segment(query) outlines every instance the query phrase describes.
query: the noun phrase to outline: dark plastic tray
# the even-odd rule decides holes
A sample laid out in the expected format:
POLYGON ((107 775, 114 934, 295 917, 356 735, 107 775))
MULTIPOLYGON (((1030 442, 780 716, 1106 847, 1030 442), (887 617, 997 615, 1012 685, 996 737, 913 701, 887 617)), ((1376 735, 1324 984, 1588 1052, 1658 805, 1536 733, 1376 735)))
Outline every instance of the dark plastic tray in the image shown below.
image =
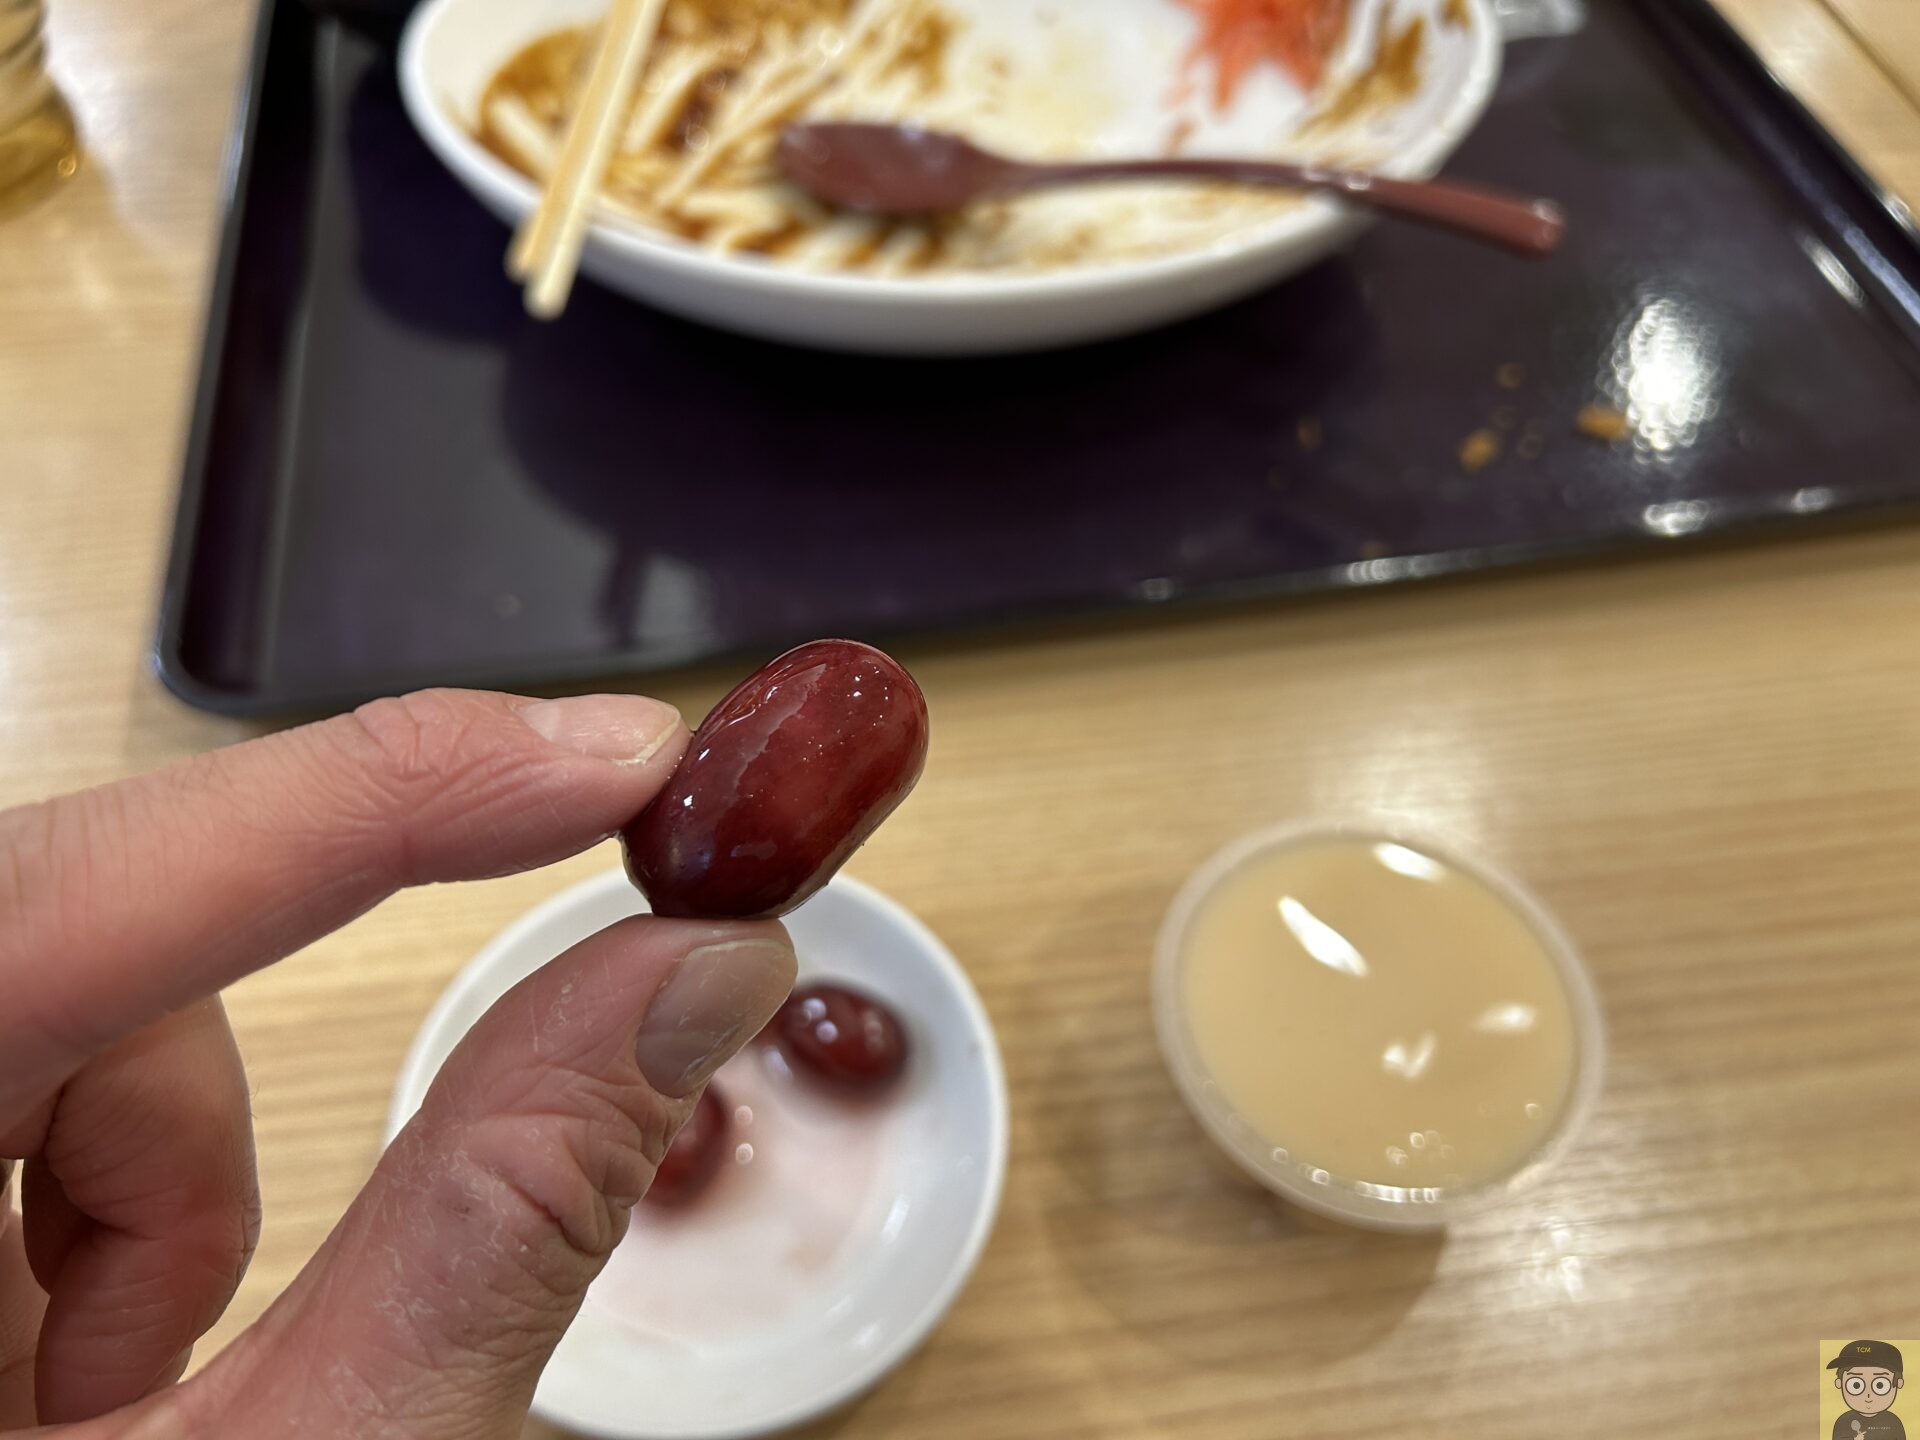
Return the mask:
POLYGON ((808 354, 701 330, 583 284, 559 324, 527 320, 500 267, 506 235, 431 157, 404 117, 393 78, 392 36, 320 16, 299 0, 266 0, 251 68, 157 648, 161 675, 193 704, 236 713, 321 707, 431 682, 503 686, 588 682, 839 631, 879 638, 1167 604, 1371 584, 1879 511, 1920 501, 1920 247, 1910 226, 1702 0, 1598 0, 1580 36, 1513 44, 1495 104, 1450 169, 1566 201, 1576 229, 1560 257, 1529 265, 1409 226, 1380 226, 1346 256, 1222 313, 1140 338, 1029 358, 907 363, 808 354), (1574 417, 1596 401, 1633 412, 1641 438, 1611 445, 1579 433, 1574 417), (1502 456, 1470 474, 1458 455, 1481 428, 1500 436, 1502 456))

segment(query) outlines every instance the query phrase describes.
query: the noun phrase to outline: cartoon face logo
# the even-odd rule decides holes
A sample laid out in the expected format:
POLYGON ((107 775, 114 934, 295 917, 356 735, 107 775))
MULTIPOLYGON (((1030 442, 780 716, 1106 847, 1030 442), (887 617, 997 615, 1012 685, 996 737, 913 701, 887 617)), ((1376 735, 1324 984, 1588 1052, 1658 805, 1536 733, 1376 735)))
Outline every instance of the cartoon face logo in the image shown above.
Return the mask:
POLYGON ((1863 1415, 1876 1414, 1891 1408, 1903 1384, 1903 1377, 1881 1366, 1844 1369, 1834 1378, 1849 1409, 1863 1415))
POLYGON ((1845 1440, 1848 1425, 1854 1435, 1878 1434, 1903 1435, 1903 1429, 1893 1416, 1873 1426, 1864 1424, 1859 1417, 1878 1417, 1893 1408, 1904 1384, 1900 1351, 1886 1341, 1860 1340, 1845 1345, 1827 1367, 1849 1413, 1846 1426, 1836 1425, 1834 1434, 1845 1440))

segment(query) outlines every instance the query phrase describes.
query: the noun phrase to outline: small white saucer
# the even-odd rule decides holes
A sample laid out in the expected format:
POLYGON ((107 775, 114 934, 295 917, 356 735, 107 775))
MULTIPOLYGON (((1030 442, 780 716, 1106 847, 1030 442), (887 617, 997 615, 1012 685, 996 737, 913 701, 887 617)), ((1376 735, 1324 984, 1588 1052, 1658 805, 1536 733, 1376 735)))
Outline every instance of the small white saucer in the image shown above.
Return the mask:
MULTIPOLYGON (((558 1349, 538 1388, 533 1410, 546 1421, 608 1440, 721 1440, 777 1432, 828 1412, 873 1386, 922 1342, 954 1301, 982 1250, 998 1210, 1008 1150, 1007 1096, 1001 1057, 987 1013, 953 955, 913 914, 871 888, 841 876, 786 920, 800 957, 801 978, 845 980, 884 999, 906 1022, 912 1051, 900 1086, 872 1103, 814 1100, 786 1110, 785 1131, 765 1134, 771 1115, 748 1122, 735 1138, 761 1137, 758 1171, 725 1174, 685 1212, 636 1211, 633 1227, 558 1349)), ((402 1069, 388 1119, 389 1138, 413 1114, 445 1056, 488 1006, 520 979, 579 940, 647 906, 617 870, 563 892, 507 927, 460 972, 425 1019, 402 1069)), ((763 1088, 778 1053, 756 1046, 722 1070, 717 1082, 734 1098, 763 1088)))

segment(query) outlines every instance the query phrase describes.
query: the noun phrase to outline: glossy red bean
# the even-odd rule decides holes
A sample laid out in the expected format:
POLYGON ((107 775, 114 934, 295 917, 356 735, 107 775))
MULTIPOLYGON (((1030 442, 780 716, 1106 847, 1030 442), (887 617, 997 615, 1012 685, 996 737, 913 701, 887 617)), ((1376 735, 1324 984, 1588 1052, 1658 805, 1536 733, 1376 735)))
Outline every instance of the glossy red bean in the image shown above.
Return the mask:
POLYGON ((905 1067, 908 1050, 906 1031, 894 1013, 876 997, 836 984, 811 984, 796 989, 777 1014, 771 1028, 778 1044, 794 1065, 844 1087, 875 1088, 894 1080, 905 1067))
POLYGON ((688 1120, 677 1134, 656 1171, 653 1182, 644 1198, 647 1204, 673 1209, 691 1202, 709 1184, 730 1154, 731 1110, 717 1083, 710 1082, 688 1120))
POLYGON ((795 908, 823 885, 910 791, 924 765, 928 734, 927 706, 916 682, 896 660, 869 646, 846 640, 822 640, 791 650, 744 680, 707 715, 661 795, 622 832, 628 872, 658 915, 715 918, 771 918, 795 908))

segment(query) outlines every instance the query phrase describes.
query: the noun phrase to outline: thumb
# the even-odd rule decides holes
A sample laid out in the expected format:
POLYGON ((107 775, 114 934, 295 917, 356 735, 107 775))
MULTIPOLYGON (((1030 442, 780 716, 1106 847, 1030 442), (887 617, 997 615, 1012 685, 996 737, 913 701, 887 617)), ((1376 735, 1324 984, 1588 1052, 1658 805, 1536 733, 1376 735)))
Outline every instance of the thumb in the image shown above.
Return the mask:
POLYGON ((709 1076, 769 1021, 793 984, 796 957, 778 922, 709 923, 641 917, 617 924, 568 951, 498 1001, 449 1057, 414 1119, 398 1135, 348 1214, 292 1287, 242 1340, 176 1394, 190 1433, 353 1435, 359 1440, 517 1437, 543 1366, 626 1227, 628 1214, 709 1076))

